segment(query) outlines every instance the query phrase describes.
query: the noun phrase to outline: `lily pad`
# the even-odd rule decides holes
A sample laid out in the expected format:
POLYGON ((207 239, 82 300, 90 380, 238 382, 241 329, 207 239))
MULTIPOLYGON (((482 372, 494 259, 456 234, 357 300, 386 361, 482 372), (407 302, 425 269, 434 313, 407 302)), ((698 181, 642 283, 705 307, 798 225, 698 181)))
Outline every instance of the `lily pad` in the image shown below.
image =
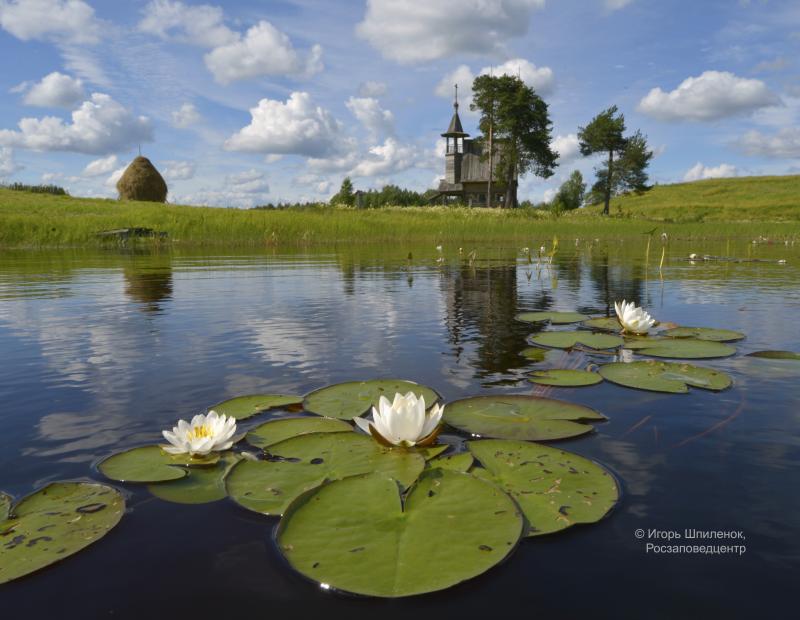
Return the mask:
POLYGON ((125 509, 125 501, 121 494, 113 488, 104 484, 84 482, 54 482, 21 500, 13 509, 11 518, 0 520, 0 530, 2 537, 0 547, 0 584, 13 580, 55 563, 76 553, 100 539, 120 521, 125 509))
POLYGON ((605 416, 585 406, 558 400, 541 397, 524 395, 474 396, 450 403, 445 407, 444 418, 446 423, 460 430, 476 435, 507 439, 534 440, 552 440, 578 436, 591 432, 593 428, 589 421, 606 420, 605 416))
POLYGON ((622 327, 619 321, 616 317, 601 317, 587 320, 582 322, 582 326, 591 329, 614 332, 621 332, 622 327))
POLYGON ((326 481, 334 480, 370 472, 377 472, 395 479, 404 487, 410 486, 424 469, 425 460, 421 454, 400 448, 394 449, 382 447, 371 437, 353 432, 349 433, 316 433, 293 438, 269 447, 274 460, 258 461, 242 461, 233 468, 226 478, 227 492, 232 499, 245 508, 267 515, 281 515, 294 498, 326 481))
POLYGON ((234 418, 238 420, 244 420, 266 410, 281 407, 300 406, 303 400, 303 396, 276 394, 258 394, 238 397, 221 402, 208 409, 216 411, 219 414, 234 418))
POLYGON ((12 503, 12 497, 2 492, 0 492, 0 521, 4 520, 8 517, 12 503))
POLYGON ((493 440, 467 441, 467 447, 485 469, 474 469, 472 474, 496 484, 510 495, 520 506, 529 524, 526 536, 538 536, 562 530, 577 524, 593 523, 603 518, 617 503, 620 493, 616 480, 608 471, 595 462, 569 452, 528 442, 493 440))
POLYGON ((800 360, 800 354, 791 351, 773 350, 768 350, 766 351, 759 351, 747 354, 749 357, 753 357, 770 359, 791 360, 800 360))
POLYGON ((428 462, 428 468, 438 468, 461 472, 467 472, 474 463, 474 459, 471 453, 467 452, 462 452, 454 454, 435 458, 428 462))
POLYGON ((254 446, 262 448, 272 445, 293 437, 311 433, 348 432, 353 432, 353 426, 349 423, 338 419, 310 416, 306 417, 287 418, 272 420, 264 423, 251 430, 246 436, 247 442, 254 446))
POLYGON ((552 324, 568 324, 580 322, 589 318, 588 316, 580 313, 574 312, 543 311, 541 312, 529 312, 518 314, 515 318, 519 321, 530 323, 537 323, 548 322, 552 324))
POLYGON ((551 369, 532 372, 529 381, 542 385, 565 387, 577 387, 594 385, 603 381, 602 377, 596 373, 583 370, 573 369, 551 369))
POLYGON ((430 407, 439 399, 439 395, 430 388, 410 381, 390 379, 381 379, 365 381, 347 382, 333 385, 314 391, 307 395, 303 403, 305 410, 323 416, 347 420, 367 413, 373 406, 377 406, 380 396, 386 396, 389 400, 393 399, 395 394, 413 392, 418 397, 423 396, 426 406, 430 407))
POLYGON ((724 390, 732 384, 731 378, 721 371, 695 366, 687 363, 665 362, 650 360, 627 363, 611 363, 600 366, 599 373, 607 380, 623 386, 658 392, 675 393, 687 393, 690 386, 715 391, 724 390))
POLYGON ((592 349, 600 350, 616 348, 623 345, 625 342, 621 337, 609 334, 603 334, 584 331, 560 331, 558 332, 544 332, 530 337, 528 342, 539 346, 565 349, 574 347, 579 344, 592 349))
POLYGON ((663 336, 674 338, 691 338, 703 341, 724 342, 731 342, 740 340, 745 338, 745 334, 731 330, 700 327, 676 327, 662 332, 663 336))
POLYGON ((624 348, 633 350, 640 354, 653 357, 683 359, 706 359, 727 357, 735 354, 736 348, 720 342, 682 338, 641 337, 643 338, 632 338, 625 341, 624 348))
POLYGON ((520 354, 527 359, 532 362, 540 362, 545 360, 547 353, 547 351, 539 347, 529 347, 520 352, 520 354))
POLYGON ((148 490, 155 496, 165 501, 181 504, 202 504, 214 502, 223 499, 227 496, 224 479, 228 472, 243 457, 234 453, 225 453, 216 465, 209 467, 198 467, 188 468, 186 476, 177 480, 152 484, 148 485, 148 490))
POLYGON ((187 467, 191 466, 202 467, 215 465, 220 458, 218 453, 212 453, 205 457, 192 457, 188 454, 172 455, 165 452, 157 445, 149 445, 127 450, 110 456, 99 463, 98 470, 109 479, 122 482, 143 483, 159 482, 179 479, 187 476, 187 471, 178 466, 187 467))
POLYGON ((513 550, 521 534, 523 521, 513 501, 499 489, 468 474, 437 469, 423 476, 410 491, 404 501, 394 480, 375 474, 348 478, 321 487, 294 502, 280 523, 277 534, 278 547, 293 568, 313 580, 342 591, 379 597, 398 597, 415 595, 444 589, 481 574, 500 562, 513 550))

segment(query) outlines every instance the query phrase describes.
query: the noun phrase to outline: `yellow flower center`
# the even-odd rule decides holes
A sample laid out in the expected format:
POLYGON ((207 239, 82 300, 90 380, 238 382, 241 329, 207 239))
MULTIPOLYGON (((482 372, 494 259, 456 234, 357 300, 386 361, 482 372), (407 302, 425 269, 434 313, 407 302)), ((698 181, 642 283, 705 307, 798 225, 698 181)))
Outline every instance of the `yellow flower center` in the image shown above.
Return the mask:
POLYGON ((207 423, 199 426, 191 428, 187 434, 187 439, 191 440, 195 440, 207 438, 212 436, 212 432, 207 423))

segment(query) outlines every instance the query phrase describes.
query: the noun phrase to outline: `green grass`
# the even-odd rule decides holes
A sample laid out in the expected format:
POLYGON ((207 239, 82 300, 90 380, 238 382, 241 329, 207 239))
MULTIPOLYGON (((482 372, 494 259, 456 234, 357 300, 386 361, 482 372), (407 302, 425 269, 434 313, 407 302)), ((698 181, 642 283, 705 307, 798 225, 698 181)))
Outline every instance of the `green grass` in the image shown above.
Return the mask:
POLYGON ((512 211, 440 207, 361 210, 346 209, 240 210, 76 198, 0 190, 0 248, 47 247, 83 247, 116 244, 96 237, 100 230, 141 226, 168 233, 168 240, 143 243, 195 246, 286 246, 378 243, 382 244, 511 242, 523 245, 555 235, 565 238, 634 238, 654 228, 668 232, 672 238, 709 239, 762 236, 780 238, 796 237, 800 232, 800 176, 725 179, 656 187, 642 195, 617 198, 612 202, 611 217, 599 217, 595 206, 555 219, 545 212, 521 209, 512 211))

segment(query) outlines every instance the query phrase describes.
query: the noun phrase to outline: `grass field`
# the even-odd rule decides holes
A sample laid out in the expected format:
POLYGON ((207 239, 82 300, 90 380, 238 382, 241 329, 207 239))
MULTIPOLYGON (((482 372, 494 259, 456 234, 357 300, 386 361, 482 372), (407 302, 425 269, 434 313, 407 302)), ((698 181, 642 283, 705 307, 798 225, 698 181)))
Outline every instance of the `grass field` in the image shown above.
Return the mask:
POLYGON ((145 242, 190 245, 221 245, 266 246, 428 242, 454 244, 507 241, 527 245, 531 240, 549 237, 614 238, 636 237, 655 228, 669 233, 673 238, 696 238, 711 239, 755 237, 794 238, 800 235, 800 176, 725 179, 656 187, 642 195, 617 198, 612 202, 611 217, 600 217, 595 206, 554 219, 548 212, 521 209, 512 211, 448 207, 392 208, 361 210, 332 208, 277 210, 241 210, 76 198, 0 190, 0 248, 99 246, 112 243, 97 236, 98 231, 139 226, 168 233, 167 240, 145 242))

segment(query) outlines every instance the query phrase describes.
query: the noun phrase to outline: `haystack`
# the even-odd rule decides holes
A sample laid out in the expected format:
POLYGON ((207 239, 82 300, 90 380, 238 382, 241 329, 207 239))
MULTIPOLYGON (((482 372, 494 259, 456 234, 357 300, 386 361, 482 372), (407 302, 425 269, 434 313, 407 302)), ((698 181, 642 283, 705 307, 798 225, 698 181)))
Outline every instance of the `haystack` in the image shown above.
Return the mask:
POLYGON ((166 203, 168 189, 165 181, 159 172, 147 158, 138 155, 126 169, 116 185, 120 200, 129 200, 166 203))

